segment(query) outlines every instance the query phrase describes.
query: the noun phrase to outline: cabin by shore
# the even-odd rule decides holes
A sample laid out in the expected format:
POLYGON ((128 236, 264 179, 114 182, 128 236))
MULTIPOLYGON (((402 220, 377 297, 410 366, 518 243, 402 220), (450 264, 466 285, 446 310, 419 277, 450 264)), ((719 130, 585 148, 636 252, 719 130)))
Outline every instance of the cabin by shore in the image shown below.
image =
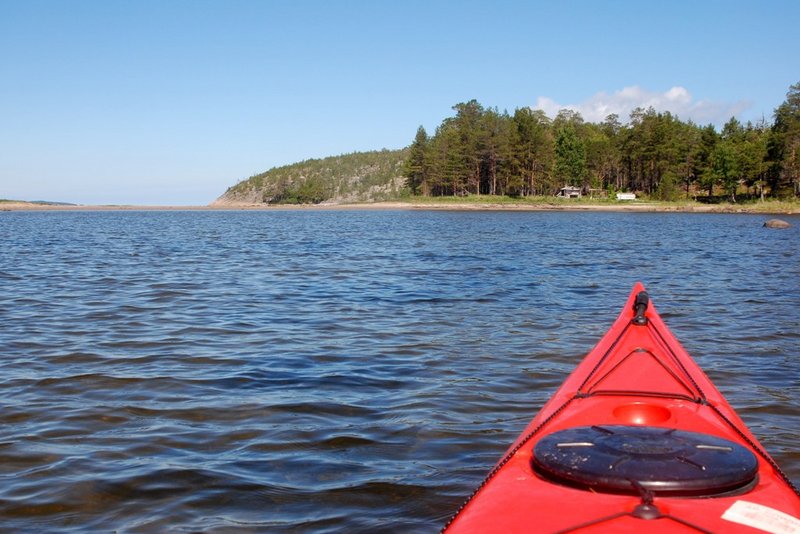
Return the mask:
POLYGON ((581 188, 572 186, 565 186, 559 190, 559 191, 556 195, 557 197, 568 198, 581 198, 582 194, 581 188))

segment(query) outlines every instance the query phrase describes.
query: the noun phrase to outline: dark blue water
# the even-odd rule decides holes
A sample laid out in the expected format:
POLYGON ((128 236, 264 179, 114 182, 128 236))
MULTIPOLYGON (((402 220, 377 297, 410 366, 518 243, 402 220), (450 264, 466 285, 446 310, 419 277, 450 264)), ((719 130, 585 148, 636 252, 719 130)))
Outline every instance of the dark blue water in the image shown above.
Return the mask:
POLYGON ((8 531, 119 531, 292 532, 435 531, 474 488, 552 392, 613 321, 636 279, 644 281, 664 319, 794 481, 800 481, 800 353, 800 217, 786 217, 795 225, 789 230, 762 229, 765 216, 674 214, 452 212, 2 212, 0 216, 0 523, 8 531))

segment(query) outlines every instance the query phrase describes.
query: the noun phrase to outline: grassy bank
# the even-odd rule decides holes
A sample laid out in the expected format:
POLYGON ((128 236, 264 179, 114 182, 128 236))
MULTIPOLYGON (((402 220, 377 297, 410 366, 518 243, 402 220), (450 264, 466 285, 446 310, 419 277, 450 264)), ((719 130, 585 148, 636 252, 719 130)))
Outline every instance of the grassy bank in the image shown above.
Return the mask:
POLYGON ((558 210, 589 209, 660 211, 684 211, 738 213, 760 213, 793 214, 800 213, 800 201, 777 200, 707 203, 690 200, 678 201, 666 201, 639 199, 632 201, 619 201, 615 199, 582 197, 578 199, 569 199, 547 196, 515 197, 483 195, 469 195, 461 197, 408 197, 401 200, 417 207, 445 208, 450 207, 456 208, 460 206, 477 208, 484 207, 500 209, 505 208, 553 209, 558 210))
POLYGON ((735 203, 704 203, 693 201, 672 202, 648 200, 622 201, 590 198, 566 199, 551 197, 523 197, 515 198, 504 196, 471 195, 460 197, 405 197, 392 201, 312 204, 284 204, 270 205, 263 203, 242 203, 214 204, 207 206, 150 206, 118 205, 114 206, 70 205, 50 203, 36 203, 0 199, 0 211, 32 210, 77 211, 96 210, 115 211, 204 210, 338 210, 355 209, 378 210, 383 209, 500 210, 579 211, 691 212, 714 213, 800 214, 800 201, 789 201, 769 200, 763 202, 753 201, 735 203))

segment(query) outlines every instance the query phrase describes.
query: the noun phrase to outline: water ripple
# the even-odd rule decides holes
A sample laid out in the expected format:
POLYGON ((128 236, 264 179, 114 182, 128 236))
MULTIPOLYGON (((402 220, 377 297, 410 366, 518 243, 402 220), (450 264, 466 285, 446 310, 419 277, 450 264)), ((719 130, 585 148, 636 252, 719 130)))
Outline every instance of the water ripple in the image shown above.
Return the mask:
POLYGON ((611 323, 635 280, 644 280, 665 320, 793 479, 800 482, 796 429, 800 426, 800 375, 793 359, 800 337, 798 294, 800 220, 781 233, 762 229, 763 217, 701 214, 300 212, 127 212, 3 213, 0 219, 0 325, 0 520, 8 531, 398 532, 435 531, 472 490, 544 402, 611 323))

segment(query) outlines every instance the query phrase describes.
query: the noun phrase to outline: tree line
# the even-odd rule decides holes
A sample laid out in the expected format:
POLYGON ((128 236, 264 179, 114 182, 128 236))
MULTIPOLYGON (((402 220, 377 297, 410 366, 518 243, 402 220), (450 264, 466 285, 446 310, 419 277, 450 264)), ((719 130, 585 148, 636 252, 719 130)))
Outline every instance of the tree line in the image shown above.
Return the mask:
POLYGON ((790 87, 786 100, 775 110, 773 122, 743 123, 732 117, 719 132, 713 125, 701 126, 690 121, 685 122, 669 112, 637 108, 630 113, 629 121, 623 124, 615 113, 600 123, 585 122, 579 113, 562 109, 554 119, 548 118, 543 111, 520 107, 511 114, 484 107, 475 100, 454 105, 455 116, 445 118, 431 137, 421 125, 409 149, 403 170, 407 186, 413 194, 427 196, 461 196, 471 194, 522 196, 550 196, 568 184, 586 190, 639 192, 663 200, 702 195, 712 197, 718 194, 734 201, 743 190, 759 198, 800 196, 800 82, 790 87))

